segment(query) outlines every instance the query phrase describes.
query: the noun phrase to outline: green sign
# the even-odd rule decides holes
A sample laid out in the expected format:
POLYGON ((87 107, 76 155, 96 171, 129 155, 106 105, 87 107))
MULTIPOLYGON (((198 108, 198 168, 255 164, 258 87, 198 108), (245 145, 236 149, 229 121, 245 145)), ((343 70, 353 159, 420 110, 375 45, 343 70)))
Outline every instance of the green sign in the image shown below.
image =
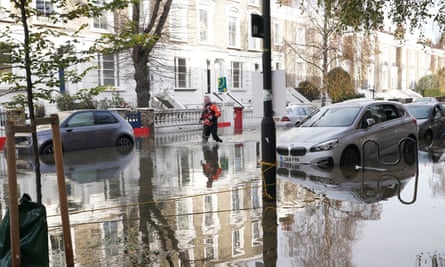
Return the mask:
POLYGON ((226 77, 219 77, 218 80, 218 92, 227 92, 227 81, 226 77))

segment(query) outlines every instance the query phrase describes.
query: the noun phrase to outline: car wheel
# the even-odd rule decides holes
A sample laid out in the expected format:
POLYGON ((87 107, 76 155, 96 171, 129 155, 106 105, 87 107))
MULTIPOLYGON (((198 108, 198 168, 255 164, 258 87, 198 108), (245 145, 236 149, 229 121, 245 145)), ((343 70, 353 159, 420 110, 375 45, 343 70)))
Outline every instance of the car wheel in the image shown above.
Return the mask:
POLYGON ((426 145, 431 145, 433 140, 433 135, 432 131, 428 130, 424 135, 423 138, 426 145))
POLYGON ((416 161, 417 142, 413 139, 412 138, 408 138, 402 141, 402 154, 404 162, 408 165, 413 165, 416 161))
POLYGON ((119 152, 124 152, 122 153, 128 152, 132 149, 133 145, 133 141, 128 137, 124 136, 120 136, 122 137, 119 137, 116 143, 116 146, 119 152))
POLYGON ((47 143, 42 146, 40 150, 40 154, 43 155, 52 155, 54 154, 54 150, 53 145, 50 141, 50 143, 47 143))
POLYGON ((343 152, 341 156, 340 163, 340 167, 351 170, 355 170, 355 166, 360 164, 360 155, 359 150, 353 147, 347 147, 343 152))

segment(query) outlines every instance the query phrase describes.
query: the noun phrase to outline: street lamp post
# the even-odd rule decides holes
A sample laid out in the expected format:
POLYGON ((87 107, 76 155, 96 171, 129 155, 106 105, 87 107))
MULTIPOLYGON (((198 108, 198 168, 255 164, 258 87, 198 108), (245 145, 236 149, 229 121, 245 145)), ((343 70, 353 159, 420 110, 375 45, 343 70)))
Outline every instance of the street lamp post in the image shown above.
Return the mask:
POLYGON ((275 123, 273 119, 272 94, 271 63, 271 36, 270 13, 270 0, 263 0, 263 31, 264 35, 263 40, 263 56, 262 60, 263 68, 263 91, 264 97, 263 101, 264 114, 261 125, 261 131, 262 165, 263 188, 266 200, 275 200, 276 196, 276 155, 275 151, 276 147, 276 142, 275 123))

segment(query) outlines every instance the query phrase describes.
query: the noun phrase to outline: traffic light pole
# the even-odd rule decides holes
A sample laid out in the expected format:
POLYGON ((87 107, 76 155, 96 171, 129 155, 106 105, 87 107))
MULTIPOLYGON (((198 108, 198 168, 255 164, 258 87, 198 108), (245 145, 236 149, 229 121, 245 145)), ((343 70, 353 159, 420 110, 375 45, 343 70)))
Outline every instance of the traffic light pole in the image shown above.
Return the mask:
POLYGON ((263 101, 264 115, 261 125, 262 169, 264 196, 265 200, 276 200, 276 142, 275 123, 273 119, 272 93, 271 60, 271 35, 270 0, 263 0, 263 29, 264 33, 263 44, 263 56, 262 60, 263 66, 263 91, 264 97, 263 101))

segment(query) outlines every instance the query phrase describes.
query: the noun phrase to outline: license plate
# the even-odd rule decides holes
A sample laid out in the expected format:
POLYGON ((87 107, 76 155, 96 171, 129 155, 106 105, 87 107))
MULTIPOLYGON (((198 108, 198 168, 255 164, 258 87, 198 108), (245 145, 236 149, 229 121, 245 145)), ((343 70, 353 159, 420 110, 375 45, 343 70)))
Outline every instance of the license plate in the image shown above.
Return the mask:
POLYGON ((300 158, 295 156, 280 156, 280 162, 291 163, 296 163, 300 162, 300 158))

